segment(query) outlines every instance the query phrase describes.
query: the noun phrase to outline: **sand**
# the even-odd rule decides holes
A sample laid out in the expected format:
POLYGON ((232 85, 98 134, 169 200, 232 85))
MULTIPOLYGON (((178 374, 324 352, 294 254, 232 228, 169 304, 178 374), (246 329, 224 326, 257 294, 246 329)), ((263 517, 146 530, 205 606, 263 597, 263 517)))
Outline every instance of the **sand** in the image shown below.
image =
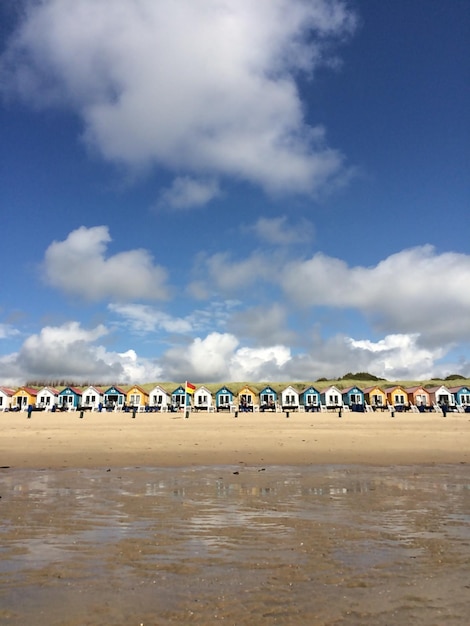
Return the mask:
POLYGON ((466 463, 470 461, 470 414, 449 412, 445 418, 439 413, 396 413, 393 419, 388 412, 362 413, 345 412, 340 419, 338 412, 318 413, 260 413, 240 413, 237 417, 224 413, 193 413, 186 419, 183 414, 137 413, 134 419, 131 413, 103 413, 85 412, 82 419, 79 412, 61 413, 33 412, 30 420, 25 413, 0 413, 0 465, 15 468, 89 468, 138 466, 143 467, 179 467, 199 465, 290 465, 335 464, 394 465, 446 463, 466 463))
POLYGON ((215 624, 250 625, 387 626, 395 624, 466 626, 470 610, 468 584, 470 502, 469 498, 470 414, 430 414, 346 413, 340 419, 338 413, 244 414, 239 415, 194 413, 187 419, 181 414, 86 413, 34 413, 30 420, 25 413, 0 413, 0 503, 2 515, 2 546, 0 558, 0 624, 47 626, 109 626, 191 624, 205 626, 215 624))

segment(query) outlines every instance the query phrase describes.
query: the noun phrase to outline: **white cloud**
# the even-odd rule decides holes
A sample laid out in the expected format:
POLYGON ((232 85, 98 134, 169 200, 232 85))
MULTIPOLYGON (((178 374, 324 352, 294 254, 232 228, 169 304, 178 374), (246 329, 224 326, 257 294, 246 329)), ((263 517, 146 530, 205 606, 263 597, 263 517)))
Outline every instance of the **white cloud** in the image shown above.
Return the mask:
POLYGON ((366 340, 355 340, 349 337, 347 341, 356 360, 356 371, 363 371, 357 369, 357 363, 361 362, 366 363, 369 371, 389 380, 400 379, 427 379, 436 375, 436 362, 446 354, 445 348, 426 349, 419 346, 419 334, 401 335, 389 335, 377 342, 366 340))
POLYGON ((313 236, 313 225, 308 220, 304 219, 295 225, 289 225, 286 215, 275 218, 270 218, 260 217, 257 221, 251 228, 256 235, 262 240, 267 242, 272 245, 289 245, 303 243, 310 241, 313 236))
POLYGON ((431 245, 402 251, 390 256, 373 267, 349 267, 344 261, 318 254, 306 261, 294 261, 287 265, 282 274, 281 284, 288 298, 300 305, 308 307, 324 306, 355 309, 371 317, 377 327, 387 332, 398 333, 419 333, 422 341, 436 344, 470 338, 470 326, 468 322, 470 311, 470 292, 466 286, 470 283, 470 255, 451 253, 437 254, 431 245))
POLYGON ((173 182, 170 188, 163 191, 158 202, 158 207, 167 207, 171 209, 188 209, 205 205, 220 195, 220 190, 218 182, 214 180, 199 180, 188 177, 177 177, 173 182))
POLYGON ((64 241, 54 242, 46 250, 43 268, 45 280, 51 285, 70 295, 76 295, 91 300, 95 300, 111 298, 120 300, 139 299, 167 299, 169 292, 166 283, 166 270, 154 264, 151 255, 145 250, 139 249, 119 253, 105 258, 106 246, 111 240, 107 226, 100 226, 91 228, 81 227, 70 233, 64 241))
POLYGON ((13 327, 9 324, 0 323, 0 339, 5 339, 19 335, 19 331, 13 327))
POLYGON ((132 348, 119 352, 110 351, 105 345, 111 339, 109 330, 103 324, 86 330, 77 322, 70 322, 56 327, 48 326, 26 339, 17 353, 0 356, 0 377, 4 385, 20 385, 29 380, 72 380, 77 382, 112 383, 141 383, 158 381, 191 379, 199 382, 246 381, 299 381, 315 380, 320 377, 339 377, 350 371, 366 371, 389 380, 404 379, 422 379, 456 373, 469 376, 469 361, 464 359, 456 363, 442 361, 447 351, 446 347, 431 349, 420 347, 418 335, 388 335, 376 342, 339 335, 326 339, 316 336, 309 338, 306 334, 303 351, 294 355, 288 346, 280 343, 255 347, 244 344, 235 334, 214 332, 173 346, 163 354, 153 359, 142 357, 132 348))
POLYGON ((108 309, 114 313, 124 318, 126 323, 133 332, 145 334, 161 330, 171 333, 189 333, 192 329, 192 325, 189 320, 182 318, 177 318, 166 313, 158 310, 148 305, 134 304, 128 304, 124 305, 116 304, 109 304, 108 309))
POLYGON ((188 345, 182 345, 172 348, 165 353, 161 360, 164 369, 172 380, 183 380, 189 378, 196 381, 230 380, 230 361, 238 343, 237 338, 230 334, 212 332, 204 338, 196 338, 188 345))
POLYGON ((0 75, 4 88, 37 106, 64 105, 72 107, 82 118, 86 140, 107 159, 134 167, 161 164, 174 171, 217 176, 233 176, 260 185, 270 191, 316 192, 336 179, 345 180, 344 156, 326 144, 324 127, 307 125, 295 80, 300 71, 312 76, 319 66, 335 65, 337 60, 330 51, 333 43, 340 42, 355 30, 355 17, 344 0, 181 0, 169 3, 164 0, 26 0, 25 15, 1 60, 0 75))
POLYGON ((149 305, 139 304, 118 304, 112 303, 108 305, 108 310, 121 317, 125 326, 132 332, 143 335, 159 332, 172 334, 189 335, 195 332, 207 331, 212 329, 225 327, 233 312, 239 307, 240 303, 234 300, 212 301, 205 309, 196 309, 184 317, 176 317, 149 305))
POLYGON ((97 342, 108 335, 107 327, 101 325, 89 330, 83 329, 78 322, 70 322, 61 326, 53 327, 45 327, 37 334, 31 335, 26 339, 18 352, 0 357, 0 377, 4 384, 18 385, 23 384, 28 380, 72 380, 78 382, 107 382, 111 383, 155 380, 161 376, 161 369, 154 363, 146 359, 138 359, 136 354, 132 349, 124 353, 111 352, 97 342))
POLYGON ((253 348, 245 347, 238 350, 232 359, 231 368, 231 380, 238 380, 259 381, 261 380, 274 381, 282 379, 284 368, 291 358, 290 348, 286 346, 279 345, 260 348, 253 348))
POLYGON ((274 260, 259 252, 255 252, 251 256, 238 260, 233 260, 228 253, 218 253, 208 257, 201 256, 198 263, 198 270, 203 277, 199 280, 195 280, 188 288, 196 295, 205 296, 214 290, 227 293, 253 289, 253 284, 265 281, 272 281, 274 260))

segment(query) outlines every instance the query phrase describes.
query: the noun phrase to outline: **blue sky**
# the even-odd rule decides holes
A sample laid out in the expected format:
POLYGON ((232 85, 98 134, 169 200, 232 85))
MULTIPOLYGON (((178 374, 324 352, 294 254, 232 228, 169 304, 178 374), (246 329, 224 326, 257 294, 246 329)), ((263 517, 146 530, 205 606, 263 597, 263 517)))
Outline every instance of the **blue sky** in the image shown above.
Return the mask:
POLYGON ((365 370, 390 380, 426 378, 458 373, 470 378, 470 254, 468 218, 470 182, 470 4, 465 0, 356 0, 180 0, 170 4, 161 0, 22 0, 0 4, 0 194, 1 216, 0 385, 52 379, 98 382, 312 380, 365 370))

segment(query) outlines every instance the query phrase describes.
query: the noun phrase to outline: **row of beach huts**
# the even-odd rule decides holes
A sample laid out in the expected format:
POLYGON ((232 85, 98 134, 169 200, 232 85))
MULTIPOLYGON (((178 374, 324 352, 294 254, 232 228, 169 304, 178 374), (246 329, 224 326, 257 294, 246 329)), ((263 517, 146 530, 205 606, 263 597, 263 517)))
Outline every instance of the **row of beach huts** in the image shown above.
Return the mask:
POLYGON ((428 411, 447 411, 470 412, 470 390, 468 386, 450 387, 443 385, 430 388, 419 386, 407 388, 397 385, 385 388, 374 386, 362 389, 356 385, 343 390, 334 385, 321 390, 311 385, 301 391, 290 385, 277 391, 269 385, 257 393, 248 385, 243 386, 235 395, 227 385, 213 393, 207 387, 184 383, 171 391, 158 384, 148 392, 136 384, 125 390, 117 385, 105 389, 95 386, 89 386, 85 389, 69 386, 60 390, 47 386, 37 389, 23 386, 15 390, 0 386, 0 411, 24 411, 28 410, 67 411, 85 410, 104 411, 164 412, 189 410, 214 412, 273 411, 277 412, 347 410, 363 412, 380 410, 421 412, 428 411))

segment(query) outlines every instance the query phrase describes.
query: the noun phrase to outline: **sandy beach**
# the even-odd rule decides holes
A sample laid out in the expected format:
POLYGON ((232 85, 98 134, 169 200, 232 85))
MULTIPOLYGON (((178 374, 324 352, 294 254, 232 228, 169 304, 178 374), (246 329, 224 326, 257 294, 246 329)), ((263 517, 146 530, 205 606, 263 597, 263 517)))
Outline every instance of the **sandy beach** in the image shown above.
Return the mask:
POLYGON ((340 418, 338 413, 290 413, 289 417, 282 413, 241 413, 237 418, 232 414, 192 412, 187 420, 183 414, 137 413, 135 420, 130 413, 84 413, 83 419, 78 412, 60 413, 34 412, 30 420, 25 413, 0 413, 0 465, 18 468, 89 468, 135 466, 158 467, 179 467, 197 465, 267 464, 275 465, 346 464, 391 465, 442 463, 466 463, 470 461, 470 415, 464 413, 436 414, 397 413, 393 419, 389 413, 346 413, 340 418))

